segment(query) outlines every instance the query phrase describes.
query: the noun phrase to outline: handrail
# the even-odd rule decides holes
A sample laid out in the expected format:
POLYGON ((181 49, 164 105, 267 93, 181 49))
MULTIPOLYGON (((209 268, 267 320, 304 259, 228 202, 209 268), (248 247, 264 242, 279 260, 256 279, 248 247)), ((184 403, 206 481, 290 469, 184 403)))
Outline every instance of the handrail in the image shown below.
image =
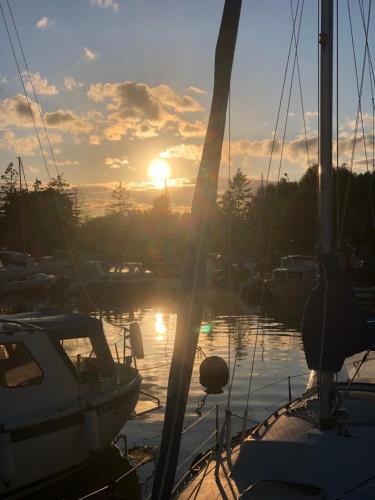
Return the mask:
POLYGON ((214 406, 204 414, 197 419, 189 425, 184 429, 183 428, 182 435, 183 435, 192 428, 196 425, 203 420, 215 410, 217 410, 217 406, 214 406))
POLYGON ((79 500, 85 500, 99 494, 112 489, 113 490, 115 486, 127 476, 129 475, 145 463, 149 461, 149 460, 148 456, 128 471, 122 475, 112 481, 105 486, 78 499, 79 500))
POLYGON ((216 430, 215 430, 200 444, 199 445, 189 456, 185 458, 185 459, 182 463, 177 466, 176 471, 182 469, 180 468, 188 462, 188 461, 192 459, 199 449, 201 449, 212 437, 216 435, 216 430))

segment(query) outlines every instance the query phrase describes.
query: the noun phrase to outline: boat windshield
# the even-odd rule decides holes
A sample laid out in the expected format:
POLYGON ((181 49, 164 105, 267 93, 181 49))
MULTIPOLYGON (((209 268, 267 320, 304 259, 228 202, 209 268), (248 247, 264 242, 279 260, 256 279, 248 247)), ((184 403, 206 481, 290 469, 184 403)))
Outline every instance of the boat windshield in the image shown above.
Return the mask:
POLYGON ((27 386, 41 383, 43 379, 43 374, 41 369, 29 351, 22 342, 16 342, 14 343, 4 343, 0 344, 0 386, 10 388, 27 386))
POLYGON ((99 375, 99 366, 97 356, 91 341, 89 337, 79 337, 81 338, 61 339, 60 344, 69 358, 72 364, 83 381, 87 381, 92 378, 95 374, 99 375))

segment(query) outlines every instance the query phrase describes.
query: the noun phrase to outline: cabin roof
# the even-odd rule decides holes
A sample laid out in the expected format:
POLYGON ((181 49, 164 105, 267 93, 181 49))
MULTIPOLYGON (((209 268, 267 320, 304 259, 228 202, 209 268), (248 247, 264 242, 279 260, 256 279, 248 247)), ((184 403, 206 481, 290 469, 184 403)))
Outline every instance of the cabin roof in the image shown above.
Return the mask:
MULTIPOLYGON (((100 320, 81 314, 63 314, 59 313, 53 314, 49 314, 34 312, 26 312, 26 313, 7 315, 1 315, 0 320, 9 323, 14 322, 15 325, 30 327, 34 329, 43 330, 47 333, 62 339, 78 338, 83 337, 97 337, 103 335, 103 328, 100 320)), ((6 333, 9 333, 8 328, 6 333)))

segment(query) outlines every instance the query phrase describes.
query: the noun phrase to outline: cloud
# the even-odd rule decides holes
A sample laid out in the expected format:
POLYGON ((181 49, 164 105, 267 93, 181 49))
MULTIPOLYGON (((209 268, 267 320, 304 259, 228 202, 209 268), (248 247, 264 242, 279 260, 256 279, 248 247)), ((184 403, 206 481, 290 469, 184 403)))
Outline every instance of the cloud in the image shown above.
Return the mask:
POLYGON ((49 18, 45 16, 43 17, 37 21, 36 26, 36 28, 41 29, 46 29, 51 27, 56 23, 49 18))
POLYGON ((56 165, 60 167, 61 166, 75 166, 79 164, 79 161, 75 160, 71 160, 67 159, 67 160, 56 161, 56 165))
POLYGON ((181 144, 172 147, 161 153, 160 156, 163 158, 174 158, 190 160, 196 162, 200 161, 202 152, 202 146, 195 144, 181 144))
POLYGON ((84 46, 84 58, 89 61, 95 61, 98 57, 99 54, 95 52, 91 49, 87 48, 89 47, 84 46))
POLYGON ((151 94, 161 101, 164 105, 179 113, 188 112, 201 112, 205 110, 200 103, 190 96, 185 95, 179 96, 172 88, 165 84, 162 84, 158 86, 150 89, 151 94))
POLYGON ((68 91, 72 91, 76 89, 77 87, 81 87, 84 85, 83 82, 76 81, 73 77, 69 76, 68 76, 64 78, 64 88, 68 91))
POLYGON ((79 116, 71 110, 59 109, 53 112, 49 112, 45 113, 44 118, 47 125, 51 128, 55 128, 64 131, 75 133, 85 133, 89 132, 93 129, 93 125, 90 121, 90 116, 82 117, 79 116))
POLYGON ((198 120, 188 120, 178 115, 182 114, 202 112, 204 107, 190 96, 180 95, 167 85, 163 84, 152 88, 146 84, 127 81, 119 83, 100 83, 92 84, 87 93, 90 100, 99 103, 106 103, 106 108, 109 112, 107 116, 107 125, 104 130, 105 137, 112 141, 118 141, 124 136, 142 138, 149 138, 157 136, 202 137, 205 132, 205 124, 198 120))
MULTIPOLYGON (((39 148, 39 144, 35 135, 23 136, 16 135, 13 131, 4 131, 0 139, 0 149, 12 151, 15 155, 20 156, 33 156, 39 148)), ((60 134, 49 134, 50 142, 54 144, 62 142, 62 138, 60 134)))
POLYGON ((112 169, 117 169, 122 167, 123 166, 128 166, 129 164, 129 162, 126 156, 122 156, 121 158, 115 158, 109 157, 105 158, 105 165, 110 167, 112 169))
POLYGON ((29 99, 30 107, 28 105, 27 101, 24 95, 18 94, 13 97, 2 100, 0 100, 0 129, 2 129, 13 126, 19 128, 29 128, 34 126, 30 114, 30 108, 35 119, 36 121, 39 113, 38 107, 35 102, 29 99))
POLYGON ((7 78, 0 73, 0 84, 6 84, 7 82, 7 78))
POLYGON ((101 143, 100 137, 97 135, 90 135, 89 138, 89 143, 92 145, 100 145, 101 143))
MULTIPOLYGON (((31 80, 27 81, 25 85, 27 91, 31 93, 33 91, 32 84, 37 94, 44 95, 54 95, 59 92, 55 85, 49 85, 47 79, 41 77, 39 72, 34 73, 30 73, 31 80)), ((21 75, 27 79, 29 73, 25 72, 21 75)))
POLYGON ((114 0, 90 0, 90 4, 93 6, 98 7, 102 9, 110 8, 115 11, 117 12, 119 8, 119 7, 118 3, 113 1, 114 0))
POLYGON ((186 89, 189 91, 196 94, 201 95, 207 95, 207 91, 204 90, 194 86, 190 86, 186 89))

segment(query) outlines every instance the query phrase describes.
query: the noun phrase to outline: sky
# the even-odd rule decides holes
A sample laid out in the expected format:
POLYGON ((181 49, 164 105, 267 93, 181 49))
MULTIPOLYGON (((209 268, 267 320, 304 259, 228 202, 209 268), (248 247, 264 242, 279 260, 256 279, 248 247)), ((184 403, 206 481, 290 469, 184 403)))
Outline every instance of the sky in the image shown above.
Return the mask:
MULTIPOLYGON (((92 214, 103 214, 112 188, 120 181, 126 186, 138 208, 146 208, 161 191, 162 185, 148 175, 150 161, 162 157, 170 163, 168 185, 172 206, 177 210, 187 210, 190 204, 205 134, 212 94, 215 46, 224 2, 220 0, 32 0, 9 0, 40 107, 38 108, 19 47, 6 0, 0 0, 23 79, 19 75, 4 23, 0 17, 0 151, 1 169, 21 155, 28 181, 32 183, 36 177, 46 182, 58 172, 73 186, 77 186, 85 209, 92 214), (22 80, 26 89, 49 172, 45 166, 24 93, 22 80), (53 161, 41 117, 46 127, 56 165, 53 161)), ((232 77, 230 125, 230 159, 228 127, 225 135, 219 190, 225 189, 230 174, 240 167, 257 187, 262 175, 266 178, 286 62, 293 30, 291 6, 300 13, 303 5, 300 35, 298 42, 298 60, 291 85, 295 46, 293 42, 269 179, 275 182, 279 175, 292 180, 301 178, 307 167, 306 132, 310 164, 317 160, 318 63, 317 58, 318 4, 317 0, 244 0, 232 77), (285 127, 285 140, 282 162, 280 158, 285 127), (303 113, 299 86, 298 67, 301 81, 303 113)), ((347 2, 339 2, 339 164, 351 161, 358 97, 347 2)), ((368 159, 372 168, 373 146, 373 127, 370 79, 367 58, 363 80, 362 111, 368 159)), ((360 82, 365 48, 363 24, 360 15, 360 2, 350 0, 358 77, 360 82)), ((367 168, 361 125, 352 168, 359 171, 367 168)), ((370 12, 369 47, 374 48, 374 10, 370 12)), ((369 0, 362 1, 367 21, 369 0)))

